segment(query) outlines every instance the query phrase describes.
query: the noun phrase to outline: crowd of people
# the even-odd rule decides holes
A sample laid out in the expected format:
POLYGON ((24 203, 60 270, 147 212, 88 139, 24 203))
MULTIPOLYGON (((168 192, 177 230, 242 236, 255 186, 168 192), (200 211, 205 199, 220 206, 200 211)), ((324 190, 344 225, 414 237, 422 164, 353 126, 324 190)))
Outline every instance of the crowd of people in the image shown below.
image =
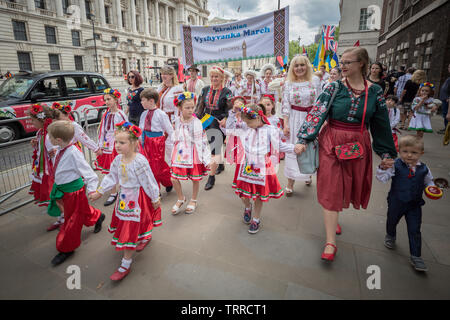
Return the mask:
POLYGON ((129 71, 128 78, 127 110, 120 109, 120 91, 111 88, 105 89, 104 98, 107 109, 101 120, 97 142, 92 141, 70 115, 71 108, 55 102, 51 108, 35 103, 29 111, 33 123, 39 130, 33 141, 33 182, 30 190, 38 204, 48 206, 48 213, 57 219, 47 230, 59 229, 56 244, 57 254, 51 262, 55 265, 62 263, 79 247, 82 226, 94 226, 94 233, 101 230, 105 215, 88 203, 110 193, 104 205, 115 205, 108 231, 113 234, 111 244, 124 253, 120 266, 111 276, 111 280, 122 280, 130 271, 134 251, 142 251, 151 241, 153 228, 161 226, 165 213, 161 212, 161 185, 167 193, 175 189, 177 200, 171 209, 171 215, 196 213, 201 180, 207 176, 205 191, 213 189, 216 177, 225 169, 224 162, 235 168, 232 188, 243 204, 242 218, 251 235, 260 231, 263 204, 272 199, 293 196, 295 181, 303 181, 308 187, 313 185, 313 176, 317 175, 317 199, 323 210, 326 241, 321 257, 324 261, 333 261, 337 252, 336 235, 342 232, 338 214, 351 206, 366 209, 370 198, 372 182, 372 149, 381 159, 375 176, 382 182, 393 181, 389 193, 385 245, 392 250, 395 246, 396 227, 400 219, 405 215, 410 242, 411 262, 416 270, 426 271, 427 267, 421 257, 421 241, 420 234, 422 194, 425 187, 435 185, 430 170, 419 160, 424 151, 423 133, 431 130, 430 118, 440 104, 434 98, 434 85, 426 81, 421 70, 411 70, 395 79, 383 76, 383 66, 378 63, 369 64, 367 51, 360 47, 346 49, 341 58, 340 67, 333 68, 329 74, 323 69, 315 73, 307 57, 298 55, 291 59, 287 74, 278 74, 275 66, 268 64, 262 67, 259 74, 254 70, 232 73, 216 65, 209 73, 210 86, 198 78, 199 69, 194 65, 189 67, 190 79, 181 85, 173 68, 166 66, 161 69, 162 84, 156 90, 142 87, 142 78, 137 71, 129 71), (318 141, 319 164, 317 172, 301 172, 298 159, 313 141, 318 141), (105 175, 101 182, 84 158, 80 143, 96 154, 95 168, 105 175), (287 184, 283 189, 278 179, 278 163, 283 160, 287 184), (417 131, 417 135, 398 136, 397 124, 407 125, 409 129, 417 131), (192 198, 187 200, 180 180, 192 180, 192 198))

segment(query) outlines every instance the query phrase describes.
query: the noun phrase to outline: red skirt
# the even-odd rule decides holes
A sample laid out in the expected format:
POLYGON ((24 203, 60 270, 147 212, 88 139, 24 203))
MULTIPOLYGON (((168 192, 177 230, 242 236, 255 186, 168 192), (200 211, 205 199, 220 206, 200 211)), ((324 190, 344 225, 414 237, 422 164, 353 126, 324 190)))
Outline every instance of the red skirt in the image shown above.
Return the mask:
POLYGON ((140 222, 130 221, 125 221, 118 218, 115 213, 120 200, 116 201, 116 204, 108 231, 113 234, 111 244, 115 246, 117 251, 124 250, 135 250, 139 241, 151 239, 153 226, 158 226, 162 225, 161 218, 161 208, 154 210, 150 199, 141 186, 139 193, 139 198, 138 202, 141 209, 140 218, 140 222))
POLYGON ((319 168, 317 174, 317 191, 318 201, 325 210, 341 212, 344 208, 349 208, 350 202, 355 209, 367 208, 370 196, 372 183, 372 151, 370 133, 365 128, 362 134, 360 132, 360 124, 356 125, 334 121, 325 125, 318 138, 319 144, 319 168), (358 141, 362 144, 364 151, 364 155, 362 158, 350 160, 339 160, 336 156, 333 148, 337 145, 358 141))
POLYGON ((273 168, 270 158, 266 156, 266 177, 264 186, 250 183, 236 179, 238 178, 239 171, 244 164, 244 163, 239 164, 236 166, 234 179, 231 187, 235 189, 235 193, 240 197, 250 198, 254 200, 259 199, 264 202, 266 202, 271 198, 278 199, 284 195, 284 191, 283 191, 273 168))
POLYGON ((165 136, 155 137, 147 137, 146 135, 144 142, 143 153, 147 159, 151 168, 156 181, 157 181, 158 185, 161 184, 165 187, 169 187, 172 186, 171 177, 171 173, 169 165, 165 162, 165 144, 166 138, 165 136))
POLYGON ((187 180, 189 179, 195 181, 201 181, 203 177, 208 175, 208 169, 204 165, 204 164, 199 161, 196 149, 194 147, 193 161, 194 163, 192 168, 183 168, 172 166, 171 169, 171 178, 179 180, 187 180))
POLYGON ((96 160, 94 162, 95 169, 100 171, 104 174, 108 174, 111 164, 112 163, 114 159, 118 154, 115 149, 114 147, 112 153, 109 154, 103 153, 101 155, 97 156, 96 160))
POLYGON ((35 203, 39 206, 49 206, 50 196, 54 181, 53 178, 48 175, 44 174, 42 178, 42 182, 40 183, 33 181, 30 188, 29 193, 33 195, 34 197, 35 203))
POLYGON ((73 251, 79 247, 81 243, 81 231, 83 226, 90 227, 95 225, 101 214, 101 211, 89 205, 86 195, 86 190, 85 187, 73 193, 65 193, 62 199, 64 210, 64 221, 56 238, 56 247, 59 252, 69 252, 73 251))

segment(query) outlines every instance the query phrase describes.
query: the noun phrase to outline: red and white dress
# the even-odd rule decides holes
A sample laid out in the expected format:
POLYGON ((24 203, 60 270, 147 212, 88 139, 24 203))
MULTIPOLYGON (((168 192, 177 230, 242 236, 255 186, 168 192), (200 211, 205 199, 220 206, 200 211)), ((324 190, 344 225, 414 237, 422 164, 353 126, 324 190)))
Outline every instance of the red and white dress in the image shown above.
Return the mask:
POLYGON ((168 149, 170 154, 173 147, 172 144, 172 136, 174 132, 172 125, 167 114, 163 111, 159 109, 154 109, 152 110, 145 110, 141 115, 139 125, 142 131, 142 143, 143 153, 149 162, 151 169, 159 186, 160 182, 163 186, 168 187, 172 186, 170 168, 165 159, 166 149, 168 149))
POLYGON ((74 127, 74 136, 71 142, 73 144, 81 151, 81 145, 79 144, 82 144, 90 150, 94 152, 94 153, 98 151, 100 149, 99 145, 90 138, 85 132, 81 126, 81 125, 74 121, 72 121, 72 123, 74 127))
POLYGON ((33 160, 32 167, 32 172, 31 176, 32 182, 29 192, 34 196, 35 204, 42 206, 48 206, 51 192, 54 180, 53 179, 52 164, 49 152, 58 148, 51 144, 48 134, 43 129, 39 129, 36 135, 37 145, 34 149, 32 159, 33 160))
POLYGON ((261 86, 256 81, 250 82, 249 82, 245 79, 241 88, 240 95, 244 97, 246 101, 245 102, 246 104, 251 103, 258 103, 260 99, 262 93, 261 92, 261 86))
POLYGON ((160 97, 157 106, 168 115, 171 123, 174 123, 176 116, 179 116, 178 108, 174 105, 173 101, 175 97, 184 92, 182 85, 178 85, 170 87, 166 87, 163 83, 157 90, 160 97))
POLYGON ((264 125, 256 129, 237 130, 236 135, 240 135, 244 150, 244 158, 242 162, 236 166, 234 180, 232 186, 239 197, 246 197, 254 200, 259 199, 264 202, 268 201, 271 198, 280 198, 284 193, 281 187, 276 174, 276 167, 278 163, 278 157, 274 156, 280 151, 288 153, 294 153, 294 144, 284 144, 279 137, 280 135, 278 129, 270 125, 264 125))
POLYGON ((161 208, 153 209, 152 202, 158 201, 159 197, 159 188, 148 162, 146 158, 142 154, 136 153, 135 159, 131 162, 126 164, 122 162, 122 156, 120 153, 112 162, 109 174, 105 177, 97 191, 103 194, 112 189, 115 185, 120 184, 120 188, 114 210, 111 222, 108 231, 113 234, 111 244, 115 246, 117 250, 135 250, 139 241, 151 239, 153 226, 158 226, 162 225, 161 214, 161 208))
POLYGON ((73 251, 81 245, 81 231, 83 226, 90 227, 95 225, 101 215, 101 211, 89 205, 86 195, 86 190, 88 194, 96 191, 99 182, 98 177, 87 162, 77 147, 71 145, 65 149, 59 150, 55 157, 54 165, 55 175, 55 185, 62 185, 70 183, 82 177, 85 185, 78 191, 68 193, 64 193, 62 200, 64 208, 64 222, 61 226, 56 239, 56 247, 59 252, 69 252, 73 251))
POLYGON ((234 135, 237 133, 236 129, 242 129, 244 130, 248 128, 246 124, 242 119, 237 117, 235 112, 232 110, 230 110, 227 118, 225 131, 223 130, 227 137, 225 157, 229 164, 238 164, 242 162, 244 155, 244 151, 241 140, 239 135, 234 135))
POLYGON ((109 173, 110 166, 112 162, 117 155, 117 153, 114 147, 114 138, 115 124, 119 123, 123 121, 128 121, 127 117, 122 110, 118 110, 117 112, 113 113, 108 109, 106 113, 103 116, 99 128, 98 145, 102 150, 103 153, 97 157, 94 163, 96 169, 99 170, 104 174, 109 173))
POLYGON ((197 118, 193 117, 189 122, 183 122, 178 116, 175 121, 175 130, 173 138, 174 147, 173 148, 171 160, 171 177, 180 180, 187 180, 200 181, 204 176, 208 175, 206 167, 211 162, 211 152, 206 134, 203 129, 201 121, 197 118))

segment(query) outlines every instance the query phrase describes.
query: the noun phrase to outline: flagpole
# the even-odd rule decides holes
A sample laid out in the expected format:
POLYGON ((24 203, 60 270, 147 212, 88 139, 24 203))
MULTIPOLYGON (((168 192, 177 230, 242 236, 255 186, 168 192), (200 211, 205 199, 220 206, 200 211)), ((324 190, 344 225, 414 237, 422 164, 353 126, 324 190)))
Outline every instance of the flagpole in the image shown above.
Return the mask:
POLYGON ((278 10, 280 10, 280 0, 278 0, 278 10))

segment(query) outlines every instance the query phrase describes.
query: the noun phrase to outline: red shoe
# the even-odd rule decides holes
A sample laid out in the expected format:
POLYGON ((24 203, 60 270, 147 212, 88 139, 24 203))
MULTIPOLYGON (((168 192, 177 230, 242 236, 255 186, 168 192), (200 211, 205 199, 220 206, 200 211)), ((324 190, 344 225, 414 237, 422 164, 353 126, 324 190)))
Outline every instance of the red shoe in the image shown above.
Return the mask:
POLYGON ((342 233, 342 229, 340 225, 338 224, 337 223, 336 234, 339 235, 342 233))
POLYGON ((150 242, 152 238, 148 239, 148 241, 142 242, 142 240, 136 248, 136 252, 140 252, 140 251, 144 250, 144 249, 150 242))
POLYGON ((337 253, 337 249, 336 245, 335 245, 331 243, 326 243, 326 246, 324 247, 328 246, 328 245, 333 247, 334 248, 334 252, 331 254, 323 252, 321 258, 323 260, 329 261, 333 261, 336 253, 337 253))
POLYGON ((57 222, 56 222, 52 224, 47 228, 47 231, 52 231, 58 229, 59 229, 62 224, 63 223, 57 222))
POLYGON ((118 271, 118 270, 111 275, 110 279, 113 281, 117 281, 121 280, 129 274, 130 272, 131 267, 128 269, 121 267, 122 268, 127 270, 123 272, 118 271))

